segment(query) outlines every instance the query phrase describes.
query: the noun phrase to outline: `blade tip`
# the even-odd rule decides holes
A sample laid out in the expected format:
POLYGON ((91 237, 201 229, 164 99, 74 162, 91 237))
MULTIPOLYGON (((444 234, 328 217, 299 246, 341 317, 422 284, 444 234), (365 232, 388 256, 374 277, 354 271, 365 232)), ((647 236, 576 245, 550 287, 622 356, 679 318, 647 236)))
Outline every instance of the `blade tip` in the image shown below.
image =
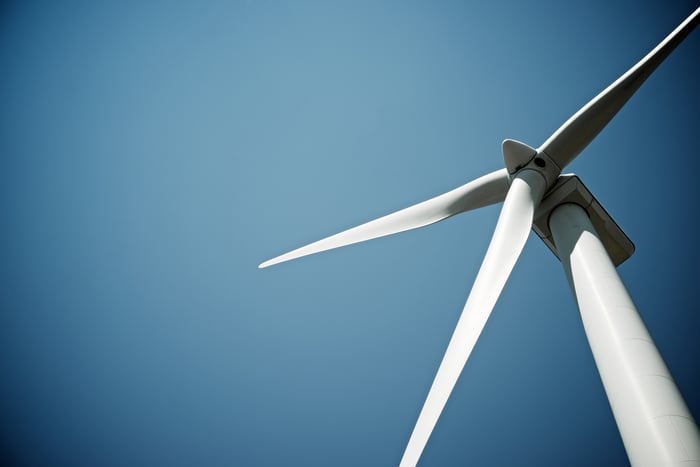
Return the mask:
POLYGON ((294 258, 289 258, 285 256, 287 255, 283 255, 268 260, 261 263, 258 266, 259 269, 263 269, 289 260, 294 258))

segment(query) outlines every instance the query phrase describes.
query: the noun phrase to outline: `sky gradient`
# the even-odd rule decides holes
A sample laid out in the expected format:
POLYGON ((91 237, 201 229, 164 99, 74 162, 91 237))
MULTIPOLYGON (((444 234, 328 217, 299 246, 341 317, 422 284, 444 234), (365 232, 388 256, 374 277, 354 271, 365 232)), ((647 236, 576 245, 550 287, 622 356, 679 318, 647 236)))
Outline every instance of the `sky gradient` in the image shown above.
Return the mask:
MULTIPOLYGON (((0 215, 0 456, 6 465, 136 466, 397 466, 488 244, 500 207, 488 207, 429 227, 259 270, 257 264, 281 253, 444 192, 503 166, 500 142, 509 137, 537 147, 572 114, 648 52, 698 6, 692 1, 490 2, 282 1, 222 2, 5 2, 0 8, 0 215)), ((620 466, 628 462, 560 263, 533 233, 427 445, 420 466, 620 466)), ((696 30, 659 68, 597 139, 565 170, 577 174, 635 243, 637 252, 618 270, 695 417, 700 417, 700 316, 698 308, 698 136, 700 125, 700 31, 696 30)))

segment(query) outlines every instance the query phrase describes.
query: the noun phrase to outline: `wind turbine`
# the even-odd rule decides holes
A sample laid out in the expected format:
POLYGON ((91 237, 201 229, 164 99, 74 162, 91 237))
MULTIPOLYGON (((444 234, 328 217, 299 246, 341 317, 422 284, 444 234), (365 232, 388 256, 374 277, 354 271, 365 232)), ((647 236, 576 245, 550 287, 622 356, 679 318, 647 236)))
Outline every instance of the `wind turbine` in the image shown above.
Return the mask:
POLYGON ((505 140, 502 145, 505 168, 483 176, 444 194, 281 255, 260 264, 262 268, 315 253, 425 226, 466 211, 501 202, 503 206, 491 241, 464 308, 400 462, 401 467, 416 465, 465 364, 523 248, 532 228, 561 261, 580 311, 586 334, 628 456, 633 466, 700 465, 700 432, 615 269, 633 253, 635 247, 577 176, 560 174, 590 143, 669 54, 687 37, 700 21, 699 7, 656 47, 640 61, 573 115, 537 149, 515 140, 505 140))

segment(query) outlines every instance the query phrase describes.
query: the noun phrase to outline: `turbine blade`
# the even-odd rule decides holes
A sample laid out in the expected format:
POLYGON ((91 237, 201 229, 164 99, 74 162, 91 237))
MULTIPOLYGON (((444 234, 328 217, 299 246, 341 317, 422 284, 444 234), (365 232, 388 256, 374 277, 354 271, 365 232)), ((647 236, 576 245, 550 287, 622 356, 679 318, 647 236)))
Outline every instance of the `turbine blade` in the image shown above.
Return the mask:
POLYGON ((260 264, 258 268, 263 268, 286 261, 312 254, 425 226, 440 221, 457 214, 503 201, 508 188, 508 174, 504 168, 481 177, 449 192, 407 208, 342 232, 310 244, 274 258, 260 264))
POLYGON ((534 170, 523 170, 515 177, 508 192, 491 241, 482 264, 432 385, 404 453, 399 467, 414 467, 417 463, 437 421, 480 334, 527 240, 532 224, 534 211, 542 198, 546 184, 544 178, 534 170))
POLYGON ((561 171, 595 138, 643 83, 664 60, 690 33, 700 23, 700 8, 698 8, 682 23, 657 46, 635 65, 577 112, 567 121, 551 136, 545 142, 538 150, 546 153, 555 162, 561 171))

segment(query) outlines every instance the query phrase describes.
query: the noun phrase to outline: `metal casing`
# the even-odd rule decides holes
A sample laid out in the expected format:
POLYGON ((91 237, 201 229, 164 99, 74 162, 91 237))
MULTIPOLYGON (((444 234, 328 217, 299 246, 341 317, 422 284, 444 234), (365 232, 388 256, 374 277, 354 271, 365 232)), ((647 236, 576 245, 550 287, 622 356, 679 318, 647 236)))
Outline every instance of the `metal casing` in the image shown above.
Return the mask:
POLYGON ((555 255, 560 258, 553 240, 551 231, 549 227, 549 218, 553 209, 562 204, 569 203, 574 203, 584 208, 614 265, 618 266, 633 254, 635 248, 633 243, 576 175, 569 174, 560 176, 553 188, 546 194, 534 216, 533 229, 555 255))

